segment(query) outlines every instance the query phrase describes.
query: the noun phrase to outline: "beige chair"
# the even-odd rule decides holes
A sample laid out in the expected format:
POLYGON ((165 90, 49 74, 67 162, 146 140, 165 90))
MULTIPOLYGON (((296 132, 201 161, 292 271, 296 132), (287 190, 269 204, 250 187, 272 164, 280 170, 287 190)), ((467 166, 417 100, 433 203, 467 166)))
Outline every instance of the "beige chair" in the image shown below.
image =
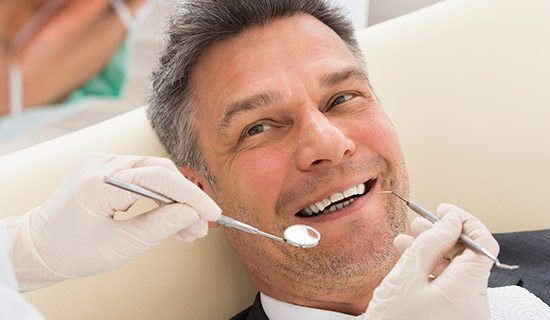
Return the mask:
MULTIPOLYGON (((359 37, 365 51, 373 84, 388 113, 393 120, 401 137, 411 176, 412 197, 432 209, 441 201, 455 202, 479 216, 494 231, 507 231, 550 228, 550 206, 548 199, 550 172, 546 167, 550 159, 550 125, 550 85, 550 29, 547 18, 550 14, 550 3, 546 0, 517 1, 507 0, 450 0, 421 11, 363 30, 359 37)), ((255 290, 247 279, 243 268, 225 240, 221 230, 215 230, 208 237, 187 246, 171 239, 116 271, 84 279, 68 281, 53 287, 26 294, 27 298, 50 319, 226 319, 251 303, 255 290)), ((146 122, 142 108, 122 116, 0 159, 1 192, 0 211, 3 216, 21 214, 45 200, 80 156, 87 151, 165 156, 146 122)), ((137 210, 144 210, 145 203, 137 210)))

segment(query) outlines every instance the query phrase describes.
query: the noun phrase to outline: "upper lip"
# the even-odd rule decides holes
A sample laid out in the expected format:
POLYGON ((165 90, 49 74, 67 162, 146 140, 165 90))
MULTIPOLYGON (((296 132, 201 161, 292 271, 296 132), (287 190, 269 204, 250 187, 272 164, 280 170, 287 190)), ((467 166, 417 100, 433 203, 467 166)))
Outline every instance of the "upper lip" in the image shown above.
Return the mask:
POLYGON ((318 197, 314 200, 308 202, 295 210, 294 209, 294 214, 295 214, 307 207, 321 201, 326 198, 337 192, 342 192, 353 186, 359 185, 360 183, 364 183, 371 180, 376 179, 377 176, 371 176, 373 177, 363 179, 358 181, 354 183, 347 183, 347 184, 332 188, 329 190, 321 194, 323 195, 318 197))

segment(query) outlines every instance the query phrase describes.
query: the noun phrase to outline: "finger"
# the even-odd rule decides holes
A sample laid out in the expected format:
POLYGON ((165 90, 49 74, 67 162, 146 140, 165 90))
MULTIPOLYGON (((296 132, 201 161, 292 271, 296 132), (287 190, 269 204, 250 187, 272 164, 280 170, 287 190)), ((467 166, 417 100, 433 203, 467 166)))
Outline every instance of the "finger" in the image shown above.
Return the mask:
POLYGON ((434 277, 434 278, 438 278, 444 271, 449 265, 451 261, 445 258, 443 258, 439 260, 433 269, 431 273, 434 277))
POLYGON ((426 219, 422 217, 416 217, 411 223, 411 229, 412 235, 416 237, 433 227, 433 223, 426 219))
MULTIPOLYGON (((112 209, 112 213, 109 214, 112 218, 116 212, 125 212, 129 210, 138 200, 137 195, 129 192, 124 192, 124 190, 112 190, 109 195, 107 200, 108 202, 108 206, 112 209)), ((102 212, 106 212, 108 210, 102 210, 102 212)))
MULTIPOLYGON (((459 207, 451 204, 443 203, 438 206, 438 213, 443 216, 451 212, 457 213, 462 217, 463 223, 463 233, 490 251, 493 255, 497 256, 499 252, 499 246, 489 230, 481 221, 471 214, 459 207)), ((468 253, 468 255, 472 253, 468 253)))
POLYGON ((408 255, 419 264, 418 271, 426 277, 430 274, 443 256, 448 251, 456 244, 460 235, 462 228, 462 222, 461 217, 452 211, 440 220, 436 222, 432 228, 418 236, 411 246, 407 250, 404 255, 408 255))
POLYGON ((198 239, 201 238, 205 237, 208 233, 208 222, 204 220, 200 219, 189 226, 180 232, 185 232, 193 236, 198 239))
MULTIPOLYGON (((493 261, 484 255, 467 247, 461 254, 455 257, 444 272, 443 276, 439 279, 438 284, 442 287, 449 287, 454 285, 456 278, 460 278, 465 282, 470 281, 471 285, 475 285, 482 287, 486 285, 493 261)), ((482 222, 469 213, 458 207, 450 204, 441 204, 438 208, 438 212, 443 215, 454 214, 459 214, 464 221, 464 225, 463 232, 495 255, 498 254, 499 249, 498 244, 489 231, 482 222)))
POLYGON ((83 155, 82 159, 82 163, 84 166, 84 168, 92 167, 98 169, 102 169, 105 175, 109 175, 114 173, 117 171, 129 168, 131 168, 132 163, 134 163, 138 158, 137 156, 127 155, 117 155, 101 153, 89 152, 83 155))
POLYGON ((445 253, 433 269, 432 274, 436 277, 440 276, 443 272, 449 265, 454 258, 462 253, 464 249, 464 246, 459 242, 454 246, 447 252, 445 253))
POLYGON ((220 224, 214 221, 209 221, 209 228, 217 228, 221 226, 220 224))
POLYGON ((149 166, 122 170, 116 173, 114 177, 124 181, 136 184, 159 193, 172 199, 178 202, 188 204, 198 211, 201 217, 207 220, 214 221, 220 216, 221 210, 213 200, 196 185, 184 177, 181 173, 172 171, 160 166, 149 166))
POLYGON ((103 180, 104 176, 96 174, 94 168, 88 171, 82 169, 80 166, 75 174, 77 177, 73 187, 73 194, 81 206, 87 209, 88 214, 99 216, 105 218, 113 218, 116 212, 126 211, 137 201, 138 197, 134 194, 107 184, 103 180))
POLYGON ((405 251, 407 249, 410 247, 415 239, 413 236, 403 234, 399 234, 394 240, 394 246, 396 249, 398 255, 402 255, 405 251))
POLYGON ((136 237, 152 246, 166 239, 200 220, 198 213, 188 205, 176 203, 176 204, 165 205, 150 211, 147 213, 122 222, 124 229, 136 237))
MULTIPOLYGON (((375 296, 380 299, 385 299, 397 295, 402 295, 404 291, 411 288, 416 288, 413 290, 421 290, 421 287, 429 284, 429 277, 433 270, 441 263, 442 255, 450 249, 456 242, 459 236, 461 229, 461 222, 460 217, 456 214, 452 213, 435 223, 431 229, 426 231, 417 237, 410 246, 403 254, 375 292, 375 296), (403 282, 409 284, 403 289, 403 282)), ((411 238, 405 237, 397 237, 404 239, 396 241, 406 243, 411 238)))
POLYGON ((176 235, 176 239, 177 238, 182 241, 190 243, 197 239, 193 236, 183 231, 176 235))
POLYGON ((153 166, 160 166, 174 172, 179 173, 179 170, 178 170, 176 165, 170 159, 161 157, 156 157, 148 156, 146 157, 136 157, 133 162, 131 167, 134 168, 153 166))
POLYGON ((111 168, 109 174, 112 175, 121 170, 150 166, 159 166, 175 172, 179 172, 175 164, 169 159, 160 157, 125 155, 119 155, 96 153, 88 153, 84 156, 93 160, 91 162, 96 164, 103 163, 103 167, 111 168))
POLYGON ((464 252, 465 247, 461 242, 457 242, 449 251, 444 254, 444 257, 448 260, 452 260, 464 252))

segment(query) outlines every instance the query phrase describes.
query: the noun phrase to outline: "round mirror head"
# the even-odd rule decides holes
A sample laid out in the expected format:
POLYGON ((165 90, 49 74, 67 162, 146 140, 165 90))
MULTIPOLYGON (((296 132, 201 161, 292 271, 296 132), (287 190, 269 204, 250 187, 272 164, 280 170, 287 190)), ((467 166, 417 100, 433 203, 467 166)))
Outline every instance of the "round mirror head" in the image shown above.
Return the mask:
POLYGON ((317 230, 312 227, 305 225, 297 224, 299 225, 293 225, 285 229, 284 236, 286 242, 294 246, 302 248, 310 248, 316 246, 320 240, 321 236, 317 230))

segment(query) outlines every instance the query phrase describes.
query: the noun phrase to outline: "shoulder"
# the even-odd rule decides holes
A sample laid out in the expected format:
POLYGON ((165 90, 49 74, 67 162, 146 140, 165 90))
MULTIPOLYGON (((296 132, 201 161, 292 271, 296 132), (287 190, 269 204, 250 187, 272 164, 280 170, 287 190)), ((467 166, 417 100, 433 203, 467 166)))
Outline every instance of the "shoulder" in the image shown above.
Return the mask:
POLYGON ((494 234, 495 238, 505 240, 513 239, 525 241, 537 241, 550 242, 550 229, 544 229, 546 230, 526 231, 516 232, 502 233, 498 233, 494 234))
POLYGON ((520 260, 517 258, 521 258, 521 262, 531 265, 548 262, 550 257, 550 229, 547 230, 531 231, 506 233, 494 234, 495 239, 498 241, 501 249, 499 256, 503 259, 507 259, 520 260))
POLYGON ((242 311, 236 315, 229 319, 232 320, 246 320, 248 316, 249 315, 252 308, 252 306, 250 306, 250 307, 242 311))
POLYGON ((507 264, 519 265, 521 268, 514 270, 507 270, 499 269, 493 266, 489 280, 489 287, 516 286, 523 287, 541 299, 547 304, 550 304, 550 273, 547 272, 550 268, 550 230, 518 232, 497 234, 494 235, 500 246, 499 260, 507 264))
POLYGON ((499 258, 503 263, 520 265, 520 270, 513 272, 513 274, 522 273, 522 271, 533 271, 550 267, 550 229, 546 230, 518 232, 494 234, 495 239, 498 241, 500 248, 499 258))

